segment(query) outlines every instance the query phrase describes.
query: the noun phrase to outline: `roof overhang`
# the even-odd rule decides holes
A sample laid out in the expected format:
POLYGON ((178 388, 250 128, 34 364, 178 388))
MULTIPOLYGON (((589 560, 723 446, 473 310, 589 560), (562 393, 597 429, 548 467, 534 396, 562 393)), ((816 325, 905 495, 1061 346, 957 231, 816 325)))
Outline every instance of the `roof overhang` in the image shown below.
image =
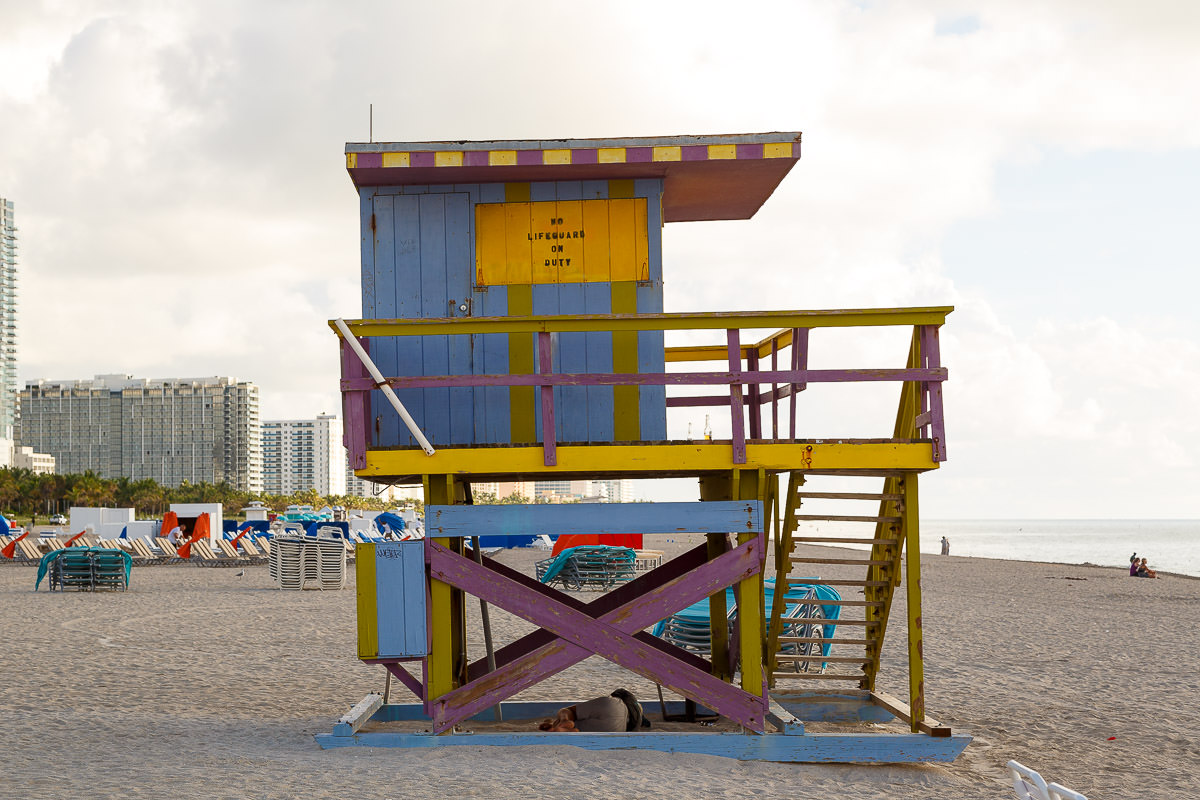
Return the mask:
POLYGON ((641 138, 510 141, 393 143, 346 143, 347 168, 356 187, 661 178, 664 182, 663 209, 665 222, 751 218, 800 157, 800 132, 775 133, 641 138))

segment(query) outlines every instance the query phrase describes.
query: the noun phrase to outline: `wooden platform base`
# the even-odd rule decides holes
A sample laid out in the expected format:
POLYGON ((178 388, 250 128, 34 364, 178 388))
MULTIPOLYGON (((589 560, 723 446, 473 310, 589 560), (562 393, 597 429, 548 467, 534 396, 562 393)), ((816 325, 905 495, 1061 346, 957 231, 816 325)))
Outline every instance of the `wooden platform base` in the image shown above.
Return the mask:
MULTIPOLYGON (((477 728, 465 725, 443 735, 434 735, 427 729, 399 732, 361 729, 369 722, 429 722, 420 703, 383 705, 380 695, 369 695, 338 721, 333 733, 314 736, 321 749, 340 747, 384 747, 507 746, 568 745, 594 750, 636 749, 716 755, 735 759, 803 763, 870 763, 953 762, 972 739, 966 734, 937 735, 886 732, 806 733, 803 721, 887 721, 892 715, 859 693, 831 694, 822 699, 813 693, 785 694, 772 698, 770 720, 777 732, 758 734, 702 729, 698 725, 695 732, 649 730, 629 733, 546 733, 535 730, 534 721, 553 716, 559 708, 577 701, 503 703, 502 711, 505 722, 529 721, 528 731, 486 731, 486 723, 494 721, 494 709, 488 709, 471 719, 482 724, 477 728)), ((665 704, 668 715, 684 714, 684 702, 676 701, 665 704)), ((658 711, 657 704, 647 703, 647 712, 658 711)))

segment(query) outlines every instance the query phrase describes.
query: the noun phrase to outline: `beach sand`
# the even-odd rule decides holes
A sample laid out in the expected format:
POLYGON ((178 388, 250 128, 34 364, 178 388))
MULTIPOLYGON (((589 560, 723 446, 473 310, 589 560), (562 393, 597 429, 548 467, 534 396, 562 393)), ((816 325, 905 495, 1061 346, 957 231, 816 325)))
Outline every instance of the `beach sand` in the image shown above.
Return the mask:
MULTIPOLYGON (((11 564, 0 568, 0 601, 4 622, 0 656, 4 762, 0 770, 0 797, 245 798, 653 797, 924 798, 1011 798, 1004 762, 1013 758, 1090 797, 1200 797, 1200 693, 1196 689, 1200 580, 1172 576, 1140 581, 1112 568, 925 556, 923 574, 927 706, 930 715, 975 739, 954 765, 794 765, 642 751, 593 752, 571 747, 569 734, 550 747, 320 750, 313 740, 368 692, 383 690, 383 670, 357 661, 353 579, 343 591, 280 592, 271 586, 265 565, 239 570, 189 566, 135 567, 126 593, 33 592, 34 568, 11 564)), ((657 699, 653 685, 600 659, 593 658, 521 695, 519 699, 585 699, 626 685, 653 710, 657 699)), ((903 627, 891 626, 878 688, 897 697, 907 697, 903 627)), ((499 644, 529 630, 529 624, 492 609, 499 644)), ((544 551, 520 550, 502 553, 499 560, 529 571, 544 551)), ((905 619, 901 589, 891 619, 905 619)), ((646 543, 675 553, 682 542, 646 543)), ((477 621, 478 603, 467 605, 477 621)))

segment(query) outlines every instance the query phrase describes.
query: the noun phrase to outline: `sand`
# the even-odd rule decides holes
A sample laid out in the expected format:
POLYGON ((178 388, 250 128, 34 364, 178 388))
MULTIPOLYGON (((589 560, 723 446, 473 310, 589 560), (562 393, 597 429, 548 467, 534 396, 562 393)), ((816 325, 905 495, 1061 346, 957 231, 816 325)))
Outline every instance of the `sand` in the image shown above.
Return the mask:
MULTIPOLYGON (((0 655, 4 764, 0 769, 0 797, 247 798, 649 797, 928 798, 996 798, 1013 796, 1002 765, 1011 757, 1090 797, 1200 797, 1200 695, 1195 684, 1200 581, 1173 576, 1141 581, 1109 568, 927 556, 923 576, 928 710, 941 721, 976 738, 953 765, 793 765, 652 752, 589 752, 563 744, 545 748, 319 749, 313 739, 368 692, 382 690, 383 668, 363 666, 355 657, 354 581, 342 592, 280 592, 271 587, 265 566, 236 570, 188 566, 136 567, 127 593, 33 593, 34 568, 12 564, 0 567, 0 605, 5 619, 0 655)), ((653 686, 595 657, 520 696, 524 699, 586 698, 624 684, 646 700, 656 697, 653 686)), ((907 693, 901 628, 891 630, 879 688, 902 698, 907 693)), ((497 638, 508 642, 529 625, 494 611, 497 638)), ((503 561, 530 570, 537 551, 509 551, 503 561)), ((903 620, 902 592, 892 616, 903 620)))

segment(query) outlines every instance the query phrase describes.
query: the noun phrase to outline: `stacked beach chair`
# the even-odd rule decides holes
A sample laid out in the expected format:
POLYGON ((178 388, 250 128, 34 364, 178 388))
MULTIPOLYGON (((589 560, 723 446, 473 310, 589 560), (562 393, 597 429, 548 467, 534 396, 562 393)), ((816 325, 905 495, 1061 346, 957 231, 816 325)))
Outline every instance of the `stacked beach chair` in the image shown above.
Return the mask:
POLYGON ((268 561, 269 575, 278 588, 290 590, 316 589, 327 590, 339 590, 345 587, 346 559, 345 545, 341 539, 323 539, 307 537, 278 537, 272 541, 268 561))
POLYGON ((557 557, 537 562, 537 578, 543 583, 549 585, 559 584, 569 590, 607 590, 620 583, 629 582, 635 575, 636 554, 634 550, 624 547, 618 547, 585 545, 564 550, 557 557))

